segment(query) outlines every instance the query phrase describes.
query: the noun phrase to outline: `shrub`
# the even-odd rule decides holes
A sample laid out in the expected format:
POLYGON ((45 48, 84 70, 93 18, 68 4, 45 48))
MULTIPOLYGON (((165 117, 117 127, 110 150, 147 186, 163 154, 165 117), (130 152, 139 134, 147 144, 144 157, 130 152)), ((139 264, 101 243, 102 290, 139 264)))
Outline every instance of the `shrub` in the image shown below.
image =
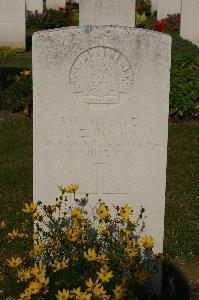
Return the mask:
POLYGON ((7 80, 9 84, 5 91, 4 92, 3 90, 1 102, 2 101, 1 107, 5 109, 10 109, 14 112, 23 112, 28 115, 31 115, 32 107, 32 79, 31 72, 28 70, 24 70, 18 75, 19 74, 12 76, 13 75, 8 76, 7 80))
POLYGON ((136 27, 139 27, 144 28, 146 24, 147 20, 147 18, 145 14, 144 13, 140 14, 136 13, 136 18, 135 23, 136 21, 136 27))
POLYGON ((52 10, 54 9, 47 10, 42 14, 41 14, 37 12, 28 12, 27 15, 27 21, 26 19, 27 28, 36 29, 51 29, 55 28, 64 27, 72 25, 77 25, 76 14, 73 22, 73 13, 69 6, 65 6, 67 7, 65 8, 60 7, 59 10, 52 10))
POLYGON ((137 13, 142 15, 143 13, 147 16, 150 16, 151 14, 151 0, 136 0, 136 11, 137 13))
POLYGON ((170 115, 173 116, 173 115, 181 117, 191 116, 195 117, 199 116, 199 56, 187 56, 185 57, 179 57, 172 60, 171 75, 171 80, 170 103, 170 115))
POLYGON ((171 31, 169 30, 179 31, 180 29, 180 23, 181 15, 178 13, 179 14, 167 15, 167 17, 162 20, 164 23, 166 27, 166 31, 167 30, 171 31))
POLYGON ((16 53, 16 49, 10 48, 12 47, 4 46, 2 47, 0 47, 0 59, 3 59, 8 58, 15 55, 16 53))
POLYGON ((66 187, 60 186, 61 195, 53 205, 44 205, 40 202, 36 203, 26 204, 23 210, 24 214, 31 216, 28 220, 24 222, 27 226, 12 231, 7 234, 7 240, 15 244, 15 255, 8 258, 3 267, 8 266, 13 277, 18 287, 17 291, 18 299, 70 299, 100 300, 111 299, 142 299, 152 291, 151 282, 157 271, 157 260, 153 254, 154 241, 151 236, 141 236, 138 232, 142 231, 144 210, 142 207, 138 219, 133 218, 133 211, 127 204, 122 207, 112 205, 112 210, 101 200, 89 215, 85 208, 88 201, 88 195, 81 199, 76 199, 75 193, 79 186, 78 184, 72 184, 66 187), (26 239, 30 236, 34 241, 31 250, 26 252, 23 258, 19 257, 17 250, 20 246, 20 240, 26 239), (69 194, 74 198, 75 207, 67 206, 69 194), (35 222, 35 230, 34 234, 28 229, 28 224, 35 222))

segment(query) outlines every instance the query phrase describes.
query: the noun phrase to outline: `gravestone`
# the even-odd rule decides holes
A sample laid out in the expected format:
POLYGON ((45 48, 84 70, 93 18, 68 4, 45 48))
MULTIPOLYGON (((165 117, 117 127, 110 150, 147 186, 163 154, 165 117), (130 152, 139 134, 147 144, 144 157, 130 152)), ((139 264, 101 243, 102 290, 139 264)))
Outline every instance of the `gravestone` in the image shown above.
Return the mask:
POLYGON ((181 0, 158 0, 158 6, 157 15, 157 19, 160 20, 166 18, 168 14, 173 14, 180 13, 181 9, 181 0))
POLYGON ((180 33, 181 37, 190 41, 199 46, 199 1, 197 0, 190 0, 187 2, 186 0, 182 0, 181 20, 181 28, 180 33))
POLYGON ((65 7, 66 3, 66 0, 46 0, 46 8, 49 9, 59 9, 59 7, 65 7))
POLYGON ((25 38, 26 40, 25 33, 25 0, 1 0, 0 3, 0 46, 7 46, 25 48, 25 38))
POLYGON ((125 4, 123 0, 81 0, 79 3, 80 16, 79 23, 81 25, 109 25, 128 26, 135 27, 135 0, 125 0, 125 4))
POLYGON ((26 10, 33 12, 37 11, 39 13, 43 13, 43 0, 26 0, 26 10))
POLYGON ((80 184, 79 196, 89 193, 93 206, 100 197, 109 204, 114 203, 120 205, 130 203, 138 213, 141 204, 146 208, 147 214, 146 224, 148 232, 154 236, 156 243, 156 251, 162 252, 163 248, 165 193, 166 178, 167 144, 169 100, 170 56, 171 38, 164 34, 125 27, 103 26, 83 26, 36 32, 33 37, 34 121, 34 196, 35 202, 39 199, 48 203, 57 196, 56 185, 76 182, 80 184))
POLYGON ((157 11, 158 5, 158 0, 151 0, 152 10, 152 12, 157 11))

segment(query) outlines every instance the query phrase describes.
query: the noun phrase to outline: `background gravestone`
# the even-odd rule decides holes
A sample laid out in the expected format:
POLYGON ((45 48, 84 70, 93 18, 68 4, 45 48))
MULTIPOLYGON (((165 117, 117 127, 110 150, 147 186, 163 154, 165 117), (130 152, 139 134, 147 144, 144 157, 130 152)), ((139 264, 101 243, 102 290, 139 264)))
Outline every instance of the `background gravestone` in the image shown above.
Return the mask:
POLYGON ((152 12, 157 11, 158 4, 158 0, 151 0, 152 10, 152 12))
POLYGON ((100 197, 109 204, 113 203, 121 205, 128 203, 134 207, 137 214, 142 204, 146 208, 147 214, 146 224, 148 232, 154 236, 156 243, 156 251, 162 252, 163 248, 165 196, 166 176, 169 95, 171 38, 164 34, 125 27, 103 26, 83 26, 44 31, 35 33, 33 37, 34 134, 34 201, 40 200, 49 203, 57 196, 56 185, 76 182, 80 184, 79 196, 89 192, 91 204, 95 205, 100 197))
POLYGON ((158 0, 158 6, 157 15, 157 19, 160 20, 167 17, 168 14, 171 14, 180 13, 181 9, 181 0, 158 0))
POLYGON ((66 4, 66 0, 46 0, 46 8, 49 9, 58 9, 60 7, 65 7, 66 4))
POLYGON ((43 13, 43 0, 26 0, 26 10, 31 11, 33 12, 38 11, 38 13, 43 13))
POLYGON ((199 1, 197 0, 193 0, 185 1, 187 0, 182 0, 181 20, 181 28, 180 33, 181 37, 190 41, 199 46, 199 1))
POLYGON ((135 0, 108 0, 110 1, 104 0, 79 0, 80 20, 80 25, 109 25, 128 26, 135 27, 135 0))
POLYGON ((26 41, 25 32, 25 0, 0 0, 0 46, 8 46, 25 48, 25 39, 26 41))

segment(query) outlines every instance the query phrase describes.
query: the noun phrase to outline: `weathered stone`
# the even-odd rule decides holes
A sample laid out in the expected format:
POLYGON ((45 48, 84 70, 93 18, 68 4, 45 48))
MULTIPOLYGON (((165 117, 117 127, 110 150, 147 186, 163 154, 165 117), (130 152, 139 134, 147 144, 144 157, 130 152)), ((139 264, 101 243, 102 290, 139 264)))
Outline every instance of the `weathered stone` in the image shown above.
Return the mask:
POLYGON ((141 204, 145 207, 147 212, 146 227, 148 232, 153 235, 156 241, 156 250, 162 252, 163 243, 167 148, 168 115, 169 105, 170 54, 171 38, 164 34, 125 27, 103 26, 84 26, 77 28, 73 27, 69 28, 38 32, 33 35, 34 123, 34 201, 41 200, 49 203, 57 196, 56 185, 76 182, 80 184, 79 196, 89 192, 92 206, 101 198, 109 204, 114 203, 120 205, 130 203, 138 214, 141 204))
POLYGON ((111 25, 126 26, 130 26, 135 27, 135 0, 108 0, 110 1, 104 0, 79 0, 80 14, 80 25, 111 25))
POLYGON ((199 1, 197 0, 192 0, 186 1, 188 0, 182 0, 181 20, 181 28, 180 33, 181 37, 190 41, 199 46, 199 1))
POLYGON ((65 7, 66 3, 66 0, 46 0, 46 8, 49 9, 59 9, 59 7, 65 7))
POLYGON ((151 0, 152 8, 152 12, 157 11, 158 5, 158 0, 151 0))
POLYGON ((26 0, 26 10, 34 12, 37 11, 39 13, 43 13, 43 0, 26 0))
POLYGON ((0 3, 0 46, 8 46, 25 48, 25 0, 1 0, 0 3))
POLYGON ((158 0, 158 7, 157 16, 158 20, 160 20, 167 17, 168 14, 171 14, 180 13, 181 9, 181 0, 158 0))

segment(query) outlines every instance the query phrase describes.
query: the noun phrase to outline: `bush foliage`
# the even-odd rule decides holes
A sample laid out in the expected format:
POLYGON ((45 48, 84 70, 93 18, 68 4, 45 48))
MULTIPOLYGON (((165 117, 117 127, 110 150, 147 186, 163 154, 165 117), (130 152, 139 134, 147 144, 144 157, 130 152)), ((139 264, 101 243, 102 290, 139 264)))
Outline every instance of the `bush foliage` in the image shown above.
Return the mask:
MULTIPOLYGON (((149 295, 153 295, 152 280, 159 270, 159 261, 153 253, 154 240, 152 236, 143 235, 144 217, 144 209, 141 208, 139 216, 135 218, 131 207, 127 205, 121 207, 117 206, 108 207, 102 200, 88 214, 86 207, 88 196, 76 200, 75 193, 79 186, 75 183, 68 186, 59 186, 62 195, 51 205, 44 205, 40 202, 36 203, 25 204, 24 217, 21 228, 16 229, 4 235, 4 242, 12 243, 15 247, 14 253, 2 262, 3 268, 2 280, 14 279, 18 287, 16 295, 18 300, 41 299, 52 299, 65 300, 69 299, 84 300, 102 300, 139 299, 150 299, 149 295), (29 238, 33 240, 32 248, 27 250, 23 257, 19 256, 20 243, 29 238), (31 225, 35 221, 35 231, 33 235, 31 225), (71 201, 74 201, 74 205, 70 206, 71 201)), ((0 225, 0 229, 6 228, 3 221, 0 225)))
POLYGON ((10 57, 16 54, 16 49, 11 48, 13 47, 4 46, 2 47, 0 47, 0 59, 5 59, 10 57))
POLYGON ((183 117, 188 116, 199 117, 199 56, 186 56, 184 57, 179 57, 172 60, 171 75, 171 80, 170 103, 170 116, 176 115, 175 116, 183 117))
POLYGON ((27 114, 27 115, 31 115, 32 107, 32 97, 33 99, 32 90, 32 80, 31 71, 27 70, 23 70, 20 74, 13 75, 9 75, 7 78, 7 82, 8 86, 2 93, 0 108, 6 109, 10 109, 14 112, 23 112, 27 114))

